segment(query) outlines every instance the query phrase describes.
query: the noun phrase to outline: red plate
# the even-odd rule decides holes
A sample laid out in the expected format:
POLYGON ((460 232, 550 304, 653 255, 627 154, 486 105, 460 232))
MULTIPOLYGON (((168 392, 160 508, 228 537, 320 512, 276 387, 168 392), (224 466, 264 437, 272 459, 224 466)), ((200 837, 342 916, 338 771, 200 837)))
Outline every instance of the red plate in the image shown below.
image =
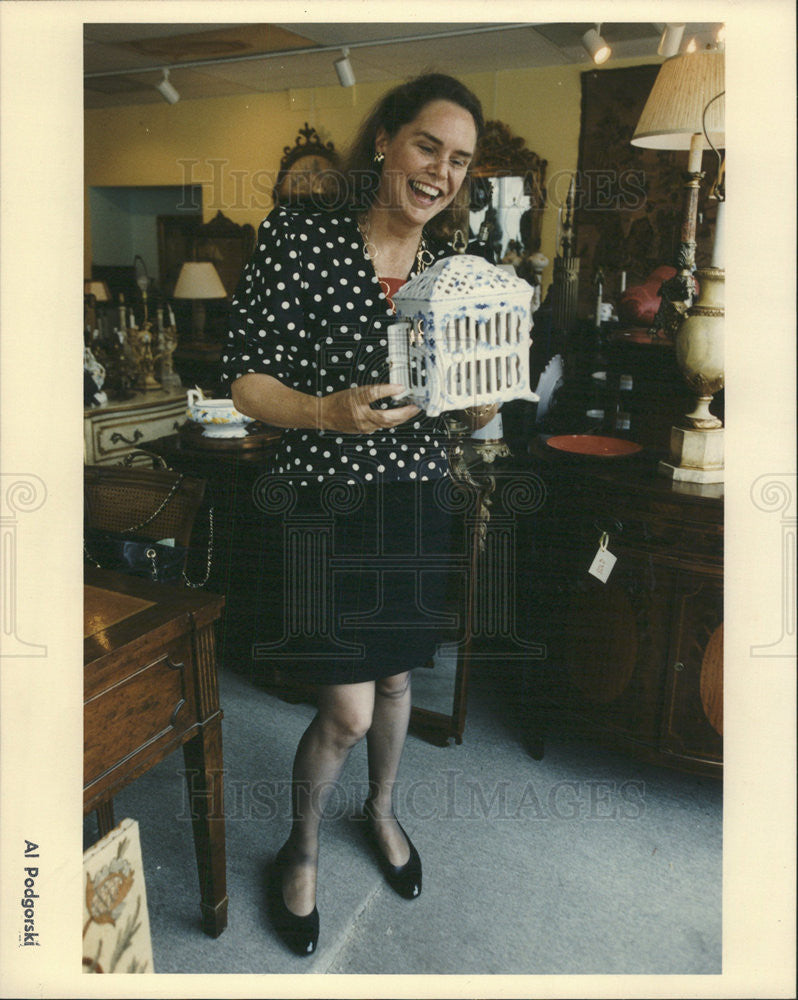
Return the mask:
POLYGON ((594 457, 611 458, 628 456, 642 451, 642 446, 630 440, 592 435, 561 435, 548 438, 546 442, 549 446, 563 452, 579 455, 594 457))

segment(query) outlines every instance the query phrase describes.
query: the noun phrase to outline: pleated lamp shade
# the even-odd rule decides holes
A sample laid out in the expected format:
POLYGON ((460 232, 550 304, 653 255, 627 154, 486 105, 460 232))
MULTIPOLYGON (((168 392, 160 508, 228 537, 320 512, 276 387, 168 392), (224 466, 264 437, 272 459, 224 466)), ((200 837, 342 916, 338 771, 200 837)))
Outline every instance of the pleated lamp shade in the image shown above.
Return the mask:
POLYGON ((227 293, 216 269, 211 262, 201 262, 192 261, 183 263, 174 292, 174 297, 181 299, 214 299, 225 298, 227 293))
POLYGON ((711 50, 679 55, 667 60, 662 64, 631 141, 636 146, 666 150, 686 150, 690 148, 692 137, 706 130, 713 145, 717 148, 725 148, 725 96, 708 104, 725 90, 725 55, 723 51, 711 50), (701 119, 706 107, 705 124, 701 119))

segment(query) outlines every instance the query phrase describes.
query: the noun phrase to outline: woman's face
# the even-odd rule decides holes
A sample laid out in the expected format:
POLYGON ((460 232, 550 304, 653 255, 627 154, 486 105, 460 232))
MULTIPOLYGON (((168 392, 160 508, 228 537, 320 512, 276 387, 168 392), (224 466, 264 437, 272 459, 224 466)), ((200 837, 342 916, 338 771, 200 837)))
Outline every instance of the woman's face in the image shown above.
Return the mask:
POLYGON ((375 146, 385 157, 375 204, 399 212, 404 222, 415 227, 421 227, 451 203, 465 179, 468 166, 474 154, 477 139, 476 126, 470 112, 447 100, 434 100, 425 105, 414 120, 402 126, 392 138, 382 128, 377 134, 375 146))

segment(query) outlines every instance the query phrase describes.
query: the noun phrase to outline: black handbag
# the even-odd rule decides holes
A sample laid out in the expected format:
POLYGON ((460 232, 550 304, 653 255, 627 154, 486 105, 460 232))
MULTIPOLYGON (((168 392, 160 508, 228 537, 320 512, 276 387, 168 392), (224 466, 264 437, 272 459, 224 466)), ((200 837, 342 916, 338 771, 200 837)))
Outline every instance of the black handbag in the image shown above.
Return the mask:
POLYGON ((149 579, 155 582, 180 583, 188 550, 182 547, 117 533, 90 530, 85 533, 85 550, 91 561, 101 568, 118 571, 149 579))
POLYGON ((210 576, 212 561, 214 526, 213 507, 209 509, 208 545, 204 579, 197 582, 190 580, 184 570, 189 549, 165 540, 154 541, 134 534, 152 521, 161 513, 176 494, 184 477, 180 473, 164 499, 152 514, 129 528, 115 532, 84 528, 84 558, 99 568, 113 570, 145 578, 155 582, 177 584, 181 582, 192 588, 200 588, 206 584, 210 576))

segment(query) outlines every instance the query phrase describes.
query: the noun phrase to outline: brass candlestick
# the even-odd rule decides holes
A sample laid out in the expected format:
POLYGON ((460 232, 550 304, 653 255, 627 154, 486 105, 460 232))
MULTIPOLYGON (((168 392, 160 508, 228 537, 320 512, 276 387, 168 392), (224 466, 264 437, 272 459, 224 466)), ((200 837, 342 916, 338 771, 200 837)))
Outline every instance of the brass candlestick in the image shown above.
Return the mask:
POLYGON ((161 385, 155 377, 154 372, 156 360, 161 359, 161 350, 153 355, 152 346, 152 333, 149 322, 142 328, 128 328, 128 340, 134 351, 138 368, 138 388, 145 391, 161 390, 161 385))

